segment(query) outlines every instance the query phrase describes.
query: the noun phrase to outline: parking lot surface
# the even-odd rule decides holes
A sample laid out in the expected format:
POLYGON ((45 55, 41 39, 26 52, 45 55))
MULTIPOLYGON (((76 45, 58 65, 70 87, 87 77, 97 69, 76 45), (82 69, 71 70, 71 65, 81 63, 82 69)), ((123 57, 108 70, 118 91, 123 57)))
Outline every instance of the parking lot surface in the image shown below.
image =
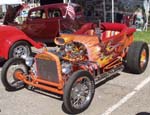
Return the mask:
MULTIPOLYGON (((98 84, 96 89, 94 98, 91 104, 87 110, 80 114, 81 115, 150 115, 150 64, 149 64, 145 72, 142 74, 137 75, 126 72, 121 72, 115 76, 109 78, 105 80, 104 80, 98 84)), ((0 115, 67 115, 67 114, 63 108, 61 98, 51 94, 52 93, 42 91, 37 89, 38 90, 33 91, 26 88, 23 89, 18 91, 13 92, 9 92, 5 90, 0 80, 0 115)), ((1 67, 0 70, 1 72, 1 67)))

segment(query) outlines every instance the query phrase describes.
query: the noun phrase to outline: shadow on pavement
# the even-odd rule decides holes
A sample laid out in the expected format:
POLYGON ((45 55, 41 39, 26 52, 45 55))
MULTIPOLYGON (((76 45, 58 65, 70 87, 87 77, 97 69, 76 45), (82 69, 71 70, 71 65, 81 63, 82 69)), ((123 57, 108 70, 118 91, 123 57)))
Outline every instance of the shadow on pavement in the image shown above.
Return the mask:
POLYGON ((99 83, 98 81, 98 84, 95 85, 95 88, 97 88, 103 85, 107 82, 117 77, 119 77, 120 74, 118 73, 115 74, 107 78, 102 79, 102 81, 101 79, 99 83))
POLYGON ((55 99, 62 101, 62 96, 58 94, 51 92, 40 89, 35 87, 29 86, 27 86, 26 89, 35 93, 49 97, 55 99))
POLYGON ((77 115, 75 114, 70 113, 65 107, 63 102, 62 104, 62 108, 63 112, 69 115, 77 115))
POLYGON ((144 112, 140 112, 140 113, 135 114, 137 115, 150 115, 150 113, 144 112))

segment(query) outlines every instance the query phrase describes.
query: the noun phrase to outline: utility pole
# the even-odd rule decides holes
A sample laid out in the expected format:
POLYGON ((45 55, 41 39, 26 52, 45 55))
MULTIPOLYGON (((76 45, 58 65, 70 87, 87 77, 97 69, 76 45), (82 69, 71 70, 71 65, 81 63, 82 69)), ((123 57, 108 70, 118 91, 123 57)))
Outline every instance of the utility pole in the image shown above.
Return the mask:
POLYGON ((112 23, 114 23, 114 0, 112 0, 112 23))

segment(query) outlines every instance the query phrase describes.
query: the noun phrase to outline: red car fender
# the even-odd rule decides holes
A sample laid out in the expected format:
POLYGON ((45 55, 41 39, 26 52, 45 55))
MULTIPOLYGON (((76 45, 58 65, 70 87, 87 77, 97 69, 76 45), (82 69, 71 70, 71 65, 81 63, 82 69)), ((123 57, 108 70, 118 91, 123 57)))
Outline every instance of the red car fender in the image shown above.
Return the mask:
POLYGON ((43 47, 42 43, 39 43, 34 41, 30 38, 24 33, 20 30, 14 27, 8 26, 0 26, 0 41, 1 45, 0 50, 0 56, 6 59, 8 59, 9 49, 10 51, 11 45, 12 47, 14 43, 18 41, 25 41, 29 43, 31 45, 37 48, 39 48, 43 47))

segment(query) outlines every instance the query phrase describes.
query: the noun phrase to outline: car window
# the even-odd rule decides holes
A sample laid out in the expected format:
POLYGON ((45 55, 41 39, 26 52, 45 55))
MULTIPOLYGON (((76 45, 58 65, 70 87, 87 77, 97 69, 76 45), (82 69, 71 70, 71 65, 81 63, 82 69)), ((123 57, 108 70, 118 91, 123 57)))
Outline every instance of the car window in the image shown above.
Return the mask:
POLYGON ((74 6, 75 12, 76 13, 78 13, 82 11, 82 8, 79 6, 75 7, 74 6))
POLYGON ((62 16, 61 11, 58 9, 49 9, 48 12, 48 16, 49 18, 60 17, 62 16))
POLYGON ((30 14, 29 18, 34 19, 45 19, 46 18, 46 14, 44 10, 35 10, 37 11, 32 11, 30 14))

